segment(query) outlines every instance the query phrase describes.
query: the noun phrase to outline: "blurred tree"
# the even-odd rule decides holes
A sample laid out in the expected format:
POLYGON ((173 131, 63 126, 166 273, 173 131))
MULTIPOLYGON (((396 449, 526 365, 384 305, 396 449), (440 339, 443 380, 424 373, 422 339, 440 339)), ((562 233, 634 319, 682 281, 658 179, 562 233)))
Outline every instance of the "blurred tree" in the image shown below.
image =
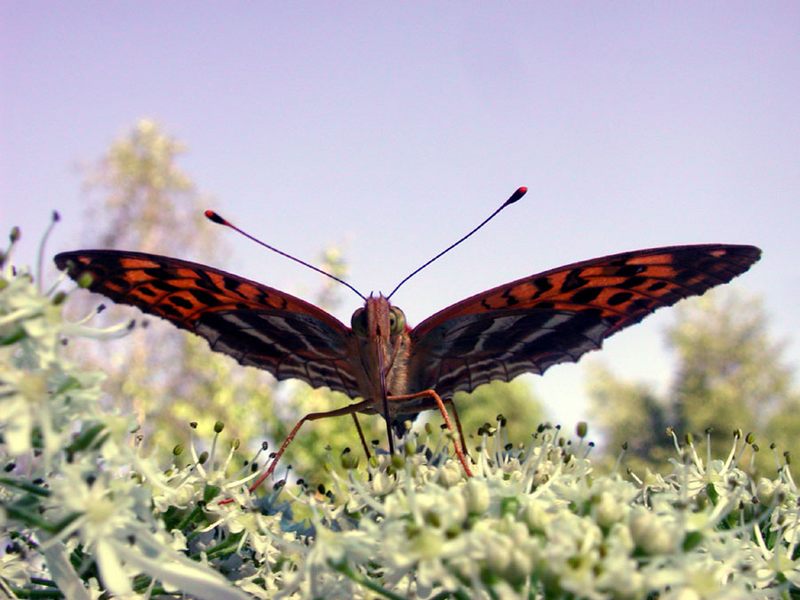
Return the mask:
POLYGON ((591 422, 599 427, 607 455, 617 451, 624 445, 628 445, 626 465, 638 473, 643 473, 643 468, 659 463, 674 454, 674 447, 671 440, 666 437, 666 427, 672 425, 678 432, 686 430, 673 418, 668 402, 660 398, 648 384, 618 380, 607 368, 595 363, 590 369, 589 380, 589 392, 592 416, 591 422))
MULTIPOLYGON (((264 434, 260 422, 270 418, 274 385, 267 376, 254 370, 236 368, 234 360, 212 355, 205 342, 154 318, 146 317, 138 321, 146 325, 128 337, 112 343, 114 348, 93 346, 92 361, 104 364, 110 377, 107 388, 111 396, 136 412, 144 433, 146 446, 168 452, 179 439, 186 436, 188 421, 195 421, 208 433, 216 420, 226 423, 232 436, 250 440, 264 434)), ((214 229, 208 226, 202 215, 204 200, 190 179, 177 165, 178 158, 185 150, 183 144, 168 135, 153 121, 141 119, 128 134, 115 141, 87 177, 89 229, 85 235, 100 247, 132 250, 204 260, 225 255, 214 229)), ((136 309, 111 306, 105 319, 118 321, 136 309)))
POLYGON ((135 248, 142 252, 191 253, 209 259, 217 238, 211 235, 202 215, 203 199, 188 176, 177 165, 177 158, 186 151, 184 144, 164 133, 158 124, 148 119, 141 119, 128 134, 114 141, 106 154, 87 172, 86 185, 89 196, 88 235, 105 248, 135 248))
POLYGON ((710 427, 713 452, 722 456, 730 448, 733 431, 738 428, 755 434, 757 443, 762 450, 757 457, 757 468, 774 468, 775 462, 767 447, 773 441, 788 450, 796 450, 800 423, 795 409, 800 401, 797 390, 792 387, 792 374, 782 357, 782 346, 769 336, 765 313, 760 301, 743 298, 730 290, 719 290, 680 304, 676 309, 677 321, 667 332, 667 340, 677 359, 677 368, 667 396, 661 397, 645 384, 620 381, 604 368, 596 368, 590 384, 590 395, 594 413, 603 428, 608 448, 616 448, 628 441, 631 465, 651 464, 673 453, 672 441, 664 433, 667 426, 672 426, 679 435, 690 432, 701 439, 710 427))

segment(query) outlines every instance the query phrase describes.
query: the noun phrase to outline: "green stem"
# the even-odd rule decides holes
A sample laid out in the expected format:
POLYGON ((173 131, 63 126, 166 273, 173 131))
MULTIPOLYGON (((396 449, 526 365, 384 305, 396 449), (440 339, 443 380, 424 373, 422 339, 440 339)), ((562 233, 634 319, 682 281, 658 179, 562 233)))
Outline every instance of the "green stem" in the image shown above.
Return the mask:
POLYGON ((11 518, 21 522, 26 525, 40 529, 52 535, 58 534, 60 530, 58 525, 45 520, 37 514, 29 512, 14 506, 5 506, 6 514, 11 518))
POLYGON ((30 590, 19 588, 11 588, 16 598, 26 598, 30 599, 49 598, 55 598, 59 599, 64 598, 63 594, 57 590, 30 590))
POLYGON ((245 532, 239 532, 231 535, 217 545, 210 548, 206 551, 206 555, 208 558, 212 558, 224 553, 229 550, 237 547, 245 532))
POLYGON ((21 490, 41 497, 48 497, 51 495, 51 491, 42 487, 28 482, 6 477, 0 477, 0 485, 21 490))
POLYGON ((337 565, 332 562, 329 564, 334 570, 342 574, 352 581, 382 596, 391 600, 405 600, 405 597, 396 594, 384 588, 372 580, 360 573, 354 570, 347 564, 343 562, 337 565))
POLYGON ((196 506, 189 514, 188 513, 180 523, 174 527, 180 531, 183 531, 192 523, 197 519, 197 517, 203 514, 203 510, 200 506, 196 506))

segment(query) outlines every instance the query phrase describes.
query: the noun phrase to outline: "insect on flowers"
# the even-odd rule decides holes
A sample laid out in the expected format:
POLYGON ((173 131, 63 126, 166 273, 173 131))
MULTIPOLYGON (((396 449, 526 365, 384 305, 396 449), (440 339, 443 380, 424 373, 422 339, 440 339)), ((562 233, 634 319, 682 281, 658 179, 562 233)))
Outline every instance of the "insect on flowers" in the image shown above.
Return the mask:
POLYGON ((369 453, 356 414, 381 414, 386 421, 389 451, 394 452, 393 434, 403 433, 403 422, 428 409, 438 409, 451 432, 455 430, 447 409, 453 414, 461 443, 454 442, 456 454, 468 476, 471 472, 453 400, 456 391, 470 391, 493 380, 509 381, 521 373, 543 373, 554 364, 577 361, 585 352, 601 348, 603 340, 657 310, 727 282, 748 270, 761 256, 755 246, 720 244, 686 245, 632 251, 579 262, 525 277, 474 295, 440 311, 412 328, 401 309, 391 304, 391 297, 410 277, 468 238, 506 207, 521 199, 528 189, 521 187, 478 226, 402 280, 389 295, 365 296, 348 283, 264 243, 242 231, 212 211, 205 212, 208 219, 236 230, 262 245, 346 285, 363 299, 364 305, 353 312, 350 328, 323 310, 293 295, 212 267, 165 256, 115 250, 81 250, 57 254, 54 262, 74 279, 91 276, 90 290, 164 319, 207 339, 212 350, 230 355, 242 364, 266 370, 278 379, 300 379, 315 387, 328 387, 352 398, 355 402, 343 408, 304 416, 297 422, 251 490, 273 473, 283 452, 306 421, 352 414, 365 451, 369 453))

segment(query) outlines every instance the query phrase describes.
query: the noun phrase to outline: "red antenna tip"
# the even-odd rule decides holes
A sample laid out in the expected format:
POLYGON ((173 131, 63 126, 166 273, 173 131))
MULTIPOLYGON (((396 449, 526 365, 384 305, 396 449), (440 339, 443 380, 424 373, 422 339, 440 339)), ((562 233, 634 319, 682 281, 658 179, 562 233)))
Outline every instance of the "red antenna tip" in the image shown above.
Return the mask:
POLYGON ((209 209, 204 212, 205 216, 211 221, 218 224, 225 225, 230 225, 230 223, 228 222, 217 213, 209 209))
POLYGON ((504 204, 504 207, 508 205, 516 202, 519 200, 527 193, 528 189, 526 186, 521 186, 512 194, 504 204))

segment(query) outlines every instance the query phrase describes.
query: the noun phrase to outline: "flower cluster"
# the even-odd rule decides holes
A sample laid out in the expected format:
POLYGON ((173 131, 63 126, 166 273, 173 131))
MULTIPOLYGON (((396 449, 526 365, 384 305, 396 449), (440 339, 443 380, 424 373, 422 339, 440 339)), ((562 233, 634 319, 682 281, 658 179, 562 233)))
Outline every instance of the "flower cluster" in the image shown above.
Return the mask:
POLYGON ((181 593, 198 598, 661 598, 779 598, 797 595, 800 585, 798 493, 787 464, 780 464, 773 479, 752 479, 745 461, 751 440, 736 434, 726 460, 700 457, 691 437, 678 444, 669 475, 646 473, 639 477, 596 473, 582 426, 572 442, 557 428, 541 427, 524 447, 507 444, 503 418, 482 427, 470 452, 474 474, 470 479, 450 455, 451 436, 429 429, 408 435, 395 455, 375 454, 361 462, 351 452, 329 457, 331 482, 327 488, 297 482, 250 494, 246 486, 260 473, 255 457, 244 461, 236 440, 223 449, 223 425, 217 425, 207 453, 193 436, 187 449, 176 447, 175 456, 189 453, 189 461, 165 465, 139 453, 133 421, 101 407, 99 374, 82 372, 62 356, 62 341, 77 336, 101 338, 123 334, 127 325, 98 330, 87 325, 92 316, 72 324, 61 316, 62 294, 38 292, 29 273, 5 267, 0 278, 0 459, 4 467, 0 484, 0 593, 15 597, 152 598, 181 593))
MULTIPOLYGON (((476 454, 476 477, 465 479, 454 460, 435 465, 422 452, 408 452, 402 461, 385 457, 365 478, 354 472, 345 480, 339 479, 332 499, 315 495, 297 498, 313 507, 316 542, 283 594, 307 597, 369 597, 368 589, 390 597, 549 598, 639 598, 658 593, 661 598, 728 598, 781 597, 800 583, 797 559, 798 524, 797 490, 785 465, 775 480, 752 481, 736 464, 734 450, 726 461, 701 462, 690 439, 679 451, 669 477, 649 474, 641 481, 593 474, 586 446, 569 444, 556 429, 541 429, 526 448, 511 448, 503 443, 501 428, 484 433, 482 448, 476 454), (357 583, 362 592, 348 588, 357 583)), ((738 452, 746 443, 737 436, 732 447, 738 452)))
MULTIPOLYGON (((214 568, 186 556, 180 532, 167 529, 161 516, 152 510, 153 485, 144 485, 136 470, 148 462, 139 456, 135 442, 135 423, 129 418, 101 409, 100 374, 83 372, 62 356, 61 345, 73 336, 108 338, 125 334, 127 323, 100 330, 86 325, 95 312, 74 323, 62 319, 63 292, 42 293, 28 270, 16 270, 8 262, 10 251, 0 256, 0 460, 4 466, 0 482, 0 539, 7 545, 0 561, 0 595, 12 597, 46 596, 57 589, 67 598, 90 599, 106 592, 122 598, 144 596, 158 590, 180 590, 202 598, 246 598, 214 568)), ((13 231, 12 247, 20 233, 13 231)))

